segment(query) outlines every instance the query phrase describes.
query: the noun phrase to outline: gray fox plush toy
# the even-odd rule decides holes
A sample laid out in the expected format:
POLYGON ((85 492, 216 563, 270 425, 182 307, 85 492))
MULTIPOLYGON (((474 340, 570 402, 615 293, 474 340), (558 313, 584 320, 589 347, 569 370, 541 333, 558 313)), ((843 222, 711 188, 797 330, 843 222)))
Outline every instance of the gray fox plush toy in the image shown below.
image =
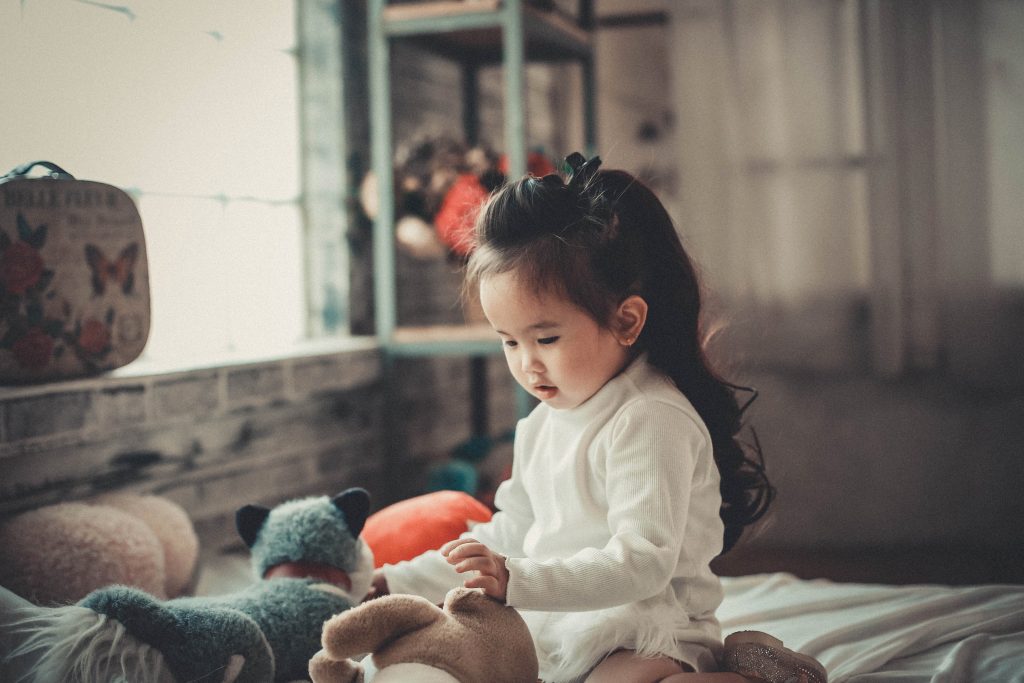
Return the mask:
POLYGON ((215 597, 188 597, 162 601, 136 588, 113 586, 93 591, 76 605, 54 608, 24 607, 17 628, 28 636, 11 656, 37 658, 28 679, 36 683, 114 681, 148 682, 260 683, 306 679, 309 659, 320 649, 322 625, 327 619, 360 603, 369 590, 374 565, 372 552, 359 536, 369 512, 369 498, 366 491, 355 487, 330 498, 326 496, 289 501, 271 509, 250 505, 237 510, 236 525, 243 540, 251 549, 253 570, 260 580, 236 593, 215 597))

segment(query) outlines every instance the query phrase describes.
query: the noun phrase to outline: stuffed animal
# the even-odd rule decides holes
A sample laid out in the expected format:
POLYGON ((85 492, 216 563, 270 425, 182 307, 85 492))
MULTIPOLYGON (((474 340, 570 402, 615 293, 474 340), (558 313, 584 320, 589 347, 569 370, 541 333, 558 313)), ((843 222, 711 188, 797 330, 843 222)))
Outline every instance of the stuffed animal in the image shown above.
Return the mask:
MULTIPOLYGON (((446 251, 458 259, 464 259, 472 249, 471 232, 476 215, 489 193, 504 184, 508 171, 508 159, 485 145, 470 146, 448 136, 420 135, 396 148, 393 173, 397 244, 406 252, 419 259, 428 260, 443 255, 446 251)), ((362 178, 359 195, 361 205, 368 218, 375 219, 380 205, 379 190, 376 176, 371 171, 362 178)), ((555 172, 555 167, 546 155, 539 151, 531 151, 527 157, 528 172, 538 177, 555 172)))
POLYGON ((325 496, 289 501, 272 509, 251 505, 239 509, 235 522, 242 539, 251 549, 253 569, 259 581, 239 592, 217 597, 192 597, 163 601, 139 589, 119 585, 97 590, 73 606, 21 611, 22 618, 15 626, 28 636, 12 654, 23 662, 26 656, 40 655, 32 671, 32 681, 101 681, 254 682, 287 681, 305 677, 309 659, 320 647, 321 626, 328 618, 357 604, 369 591, 373 568, 372 554, 359 536, 369 509, 369 497, 364 489, 349 489, 332 498, 325 496))
POLYGON ((478 523, 489 521, 491 517, 491 510, 468 494, 460 491, 445 490, 432 492, 397 502, 385 507, 368 517, 361 536, 373 551, 376 567, 411 559, 426 551, 439 548, 445 543, 458 537, 478 523))
POLYGON ((372 683, 536 683, 538 664, 532 639, 525 623, 516 610, 487 596, 479 589, 456 588, 447 593, 442 609, 417 595, 391 595, 370 601, 330 619, 323 626, 322 650, 309 661, 309 673, 314 683, 363 683, 363 666, 349 657, 372 652, 372 661, 377 670, 372 683))
POLYGON ((0 585, 38 605, 66 604, 78 601, 92 591, 113 584, 132 585, 159 597, 173 598, 188 592, 194 580, 198 562, 199 542, 187 513, 177 504, 160 496, 120 493, 106 495, 84 502, 69 502, 46 506, 19 514, 0 523, 0 585))
POLYGON ((187 594, 194 589, 198 575, 199 541, 189 516, 183 507, 165 498, 154 495, 139 495, 127 493, 109 493, 89 500, 90 505, 111 507, 131 515, 146 524, 161 544, 164 566, 164 597, 172 598, 187 594))

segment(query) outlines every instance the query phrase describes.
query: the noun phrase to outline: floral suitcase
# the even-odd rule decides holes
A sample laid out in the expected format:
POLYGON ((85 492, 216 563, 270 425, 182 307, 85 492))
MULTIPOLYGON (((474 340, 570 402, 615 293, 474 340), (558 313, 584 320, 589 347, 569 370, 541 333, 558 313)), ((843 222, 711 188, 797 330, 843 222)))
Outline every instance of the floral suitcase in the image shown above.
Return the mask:
POLYGON ((150 324, 150 297, 146 249, 140 215, 131 197, 120 189, 104 183, 78 180, 51 162, 29 162, 0 178, 0 384, 45 382, 88 376, 122 366, 137 358, 147 342, 150 324), (30 177, 29 173, 39 165, 48 171, 44 176, 30 177))

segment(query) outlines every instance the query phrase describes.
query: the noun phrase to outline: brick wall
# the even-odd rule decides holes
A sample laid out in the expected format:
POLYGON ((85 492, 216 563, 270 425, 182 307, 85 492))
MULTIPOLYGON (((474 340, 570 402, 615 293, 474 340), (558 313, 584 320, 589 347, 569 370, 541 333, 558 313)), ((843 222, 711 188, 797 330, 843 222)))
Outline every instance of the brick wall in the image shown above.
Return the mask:
POLYGON ((209 546, 234 540, 234 509, 251 501, 269 505, 290 497, 335 492, 346 486, 362 485, 387 495, 381 444, 380 354, 372 344, 362 344, 363 349, 177 373, 108 377, 32 387, 6 388, 0 394, 0 515, 67 500, 81 499, 114 489, 163 495, 186 508, 209 546))
MULTIPOLYGON (((471 361, 461 356, 429 359, 399 359, 396 366, 396 392, 388 402, 397 435, 393 442, 396 455, 394 461, 402 469, 390 480, 395 494, 404 496, 422 493, 428 484, 431 468, 451 460, 453 451, 473 436, 472 423, 474 398, 471 387, 471 361)), ((488 435, 496 438, 512 429, 517 419, 515 385, 501 357, 488 357, 485 362, 488 435)), ((497 476, 505 464, 510 462, 511 452, 507 446, 496 445, 486 462, 476 463, 479 474, 497 476)))

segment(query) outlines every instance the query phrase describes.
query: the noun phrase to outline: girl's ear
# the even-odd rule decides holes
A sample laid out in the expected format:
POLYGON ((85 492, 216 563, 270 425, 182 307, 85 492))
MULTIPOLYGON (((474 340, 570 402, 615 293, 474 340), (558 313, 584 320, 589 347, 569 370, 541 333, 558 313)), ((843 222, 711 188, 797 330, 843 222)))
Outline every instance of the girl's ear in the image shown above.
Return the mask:
POLYGON ((626 347, 632 346, 636 341, 642 331, 645 324, 648 310, 648 303, 638 295, 631 295, 622 301, 616 311, 613 320, 613 333, 620 344, 626 347))

